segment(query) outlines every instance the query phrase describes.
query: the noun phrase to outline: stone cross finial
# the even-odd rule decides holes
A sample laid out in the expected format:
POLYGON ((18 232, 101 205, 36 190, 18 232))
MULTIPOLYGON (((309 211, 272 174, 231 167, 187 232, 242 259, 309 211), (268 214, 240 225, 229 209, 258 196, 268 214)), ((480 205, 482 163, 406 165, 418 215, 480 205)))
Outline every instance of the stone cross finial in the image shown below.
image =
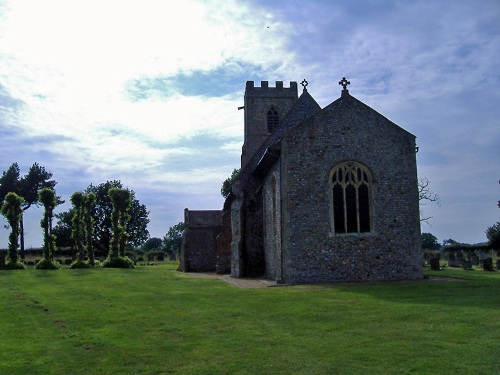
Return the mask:
POLYGON ((308 85, 308 83, 306 79, 304 79, 301 83, 302 87, 303 85, 304 90, 306 90, 306 88, 308 85))
POLYGON ((349 81, 344 77, 343 76, 342 80, 339 81, 339 86, 340 84, 343 88, 343 90, 347 90, 347 85, 350 85, 350 81, 349 81))

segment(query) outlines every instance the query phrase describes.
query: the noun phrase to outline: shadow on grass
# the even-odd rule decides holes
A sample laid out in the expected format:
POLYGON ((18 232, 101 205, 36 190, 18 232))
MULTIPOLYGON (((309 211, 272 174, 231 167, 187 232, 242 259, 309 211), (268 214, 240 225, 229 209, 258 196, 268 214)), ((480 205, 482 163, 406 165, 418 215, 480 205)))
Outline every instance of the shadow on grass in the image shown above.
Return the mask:
POLYGON ((364 295, 393 303, 405 303, 462 307, 474 307, 484 309, 500 309, 500 272, 488 272, 480 270, 469 271, 459 270, 425 271, 427 278, 417 281, 395 281, 371 283, 348 283, 330 286, 345 292, 364 295))

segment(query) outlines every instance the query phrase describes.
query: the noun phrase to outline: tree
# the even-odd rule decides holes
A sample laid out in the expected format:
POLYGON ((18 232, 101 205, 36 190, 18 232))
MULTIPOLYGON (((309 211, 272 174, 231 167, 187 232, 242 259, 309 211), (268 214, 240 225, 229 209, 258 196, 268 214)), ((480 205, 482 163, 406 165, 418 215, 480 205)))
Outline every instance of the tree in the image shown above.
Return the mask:
POLYGON ((113 235, 111 243, 111 253, 114 258, 118 256, 125 257, 125 243, 127 242, 128 234, 126 230, 126 225, 130 218, 129 212, 131 205, 131 195, 128 189, 111 188, 108 193, 113 205, 112 221, 113 227, 113 235))
POLYGON ((95 264, 93 245, 94 221, 92 214, 96 198, 95 193, 89 193, 84 196, 83 211, 85 242, 86 248, 89 259, 89 264, 93 267, 95 264))
POLYGON ((13 163, 7 170, 3 172, 2 176, 0 178, 0 204, 3 204, 6 196, 10 192, 19 193, 19 187, 20 171, 19 167, 17 163, 13 163))
POLYGON ((221 195, 225 198, 227 198, 231 192, 232 184, 237 177, 238 177, 240 170, 241 169, 234 169, 230 177, 225 180, 222 185, 221 190, 221 195))
POLYGON ((81 192, 76 192, 71 195, 70 200, 74 207, 73 208, 74 212, 71 223, 72 223, 72 238, 74 241, 76 246, 78 261, 78 267, 84 262, 85 258, 84 237, 85 239, 84 226, 84 194, 81 192))
POLYGON ((486 233, 489 242, 488 244, 492 249, 496 250, 500 250, 500 222, 498 222, 493 225, 492 226, 487 228, 486 233))
POLYGON ((9 238, 8 257, 6 267, 8 269, 23 269, 24 265, 19 261, 18 244, 22 211, 23 198, 13 192, 8 192, 5 197, 3 205, 1 207, 1 212, 5 217, 10 225, 11 231, 9 238))
MULTIPOLYGON (((94 186, 90 184, 85 191, 86 194, 91 193, 95 193, 96 199, 93 211, 94 228, 93 241, 96 251, 98 251, 103 255, 107 254, 111 245, 112 218, 113 206, 110 198, 107 192, 112 188, 117 188, 122 189, 123 187, 120 181, 114 180, 94 186)), ((128 244, 135 247, 139 247, 143 243, 150 237, 147 228, 149 222, 148 213, 145 205, 140 204, 136 198, 134 190, 129 190, 131 197, 131 205, 129 211, 130 219, 127 223, 126 231, 129 235, 128 240, 128 244)))
POLYGON ((436 237, 430 233, 422 233, 421 235, 422 249, 432 250, 436 250, 440 248, 440 246, 436 237))
MULTIPOLYGON (((430 181, 426 177, 419 179, 418 185, 419 199, 420 207, 426 204, 421 202, 425 201, 435 203, 439 206, 441 206, 441 201, 439 195, 431 191, 429 187, 430 181)), ((422 208, 420 211, 420 222, 427 222, 433 217, 429 216, 424 216, 422 208)))
POLYGON ((129 190, 120 188, 110 188, 108 194, 113 205, 112 220, 112 235, 110 248, 108 257, 102 265, 106 267, 127 268, 133 268, 133 264, 131 260, 125 256, 125 245, 128 239, 127 224, 130 218, 129 212, 131 205, 131 193, 129 190))
POLYGON ((450 238, 451 239, 447 239, 443 240, 443 246, 451 245, 452 244, 453 244, 458 242, 454 240, 450 238))
POLYGON ((163 249, 170 254, 172 254, 180 251, 181 246, 182 242, 182 236, 185 226, 184 222, 179 222, 179 223, 169 228, 168 232, 163 238, 163 249))
POLYGON ((56 237, 56 246, 60 248, 65 247, 70 247, 72 250, 74 246, 74 242, 72 238, 72 224, 71 222, 74 215, 74 208, 69 210, 61 213, 55 214, 55 218, 57 219, 57 223, 53 228, 52 232, 56 237))
POLYGON ((57 269, 60 267, 55 263, 53 261, 53 255, 55 251, 55 237, 52 233, 52 228, 53 210, 57 204, 57 198, 53 189, 47 188, 42 188, 39 192, 38 201, 42 203, 44 207, 44 216, 41 221, 41 225, 44 230, 44 240, 43 251, 44 259, 37 264, 37 269, 57 269))
POLYGON ((162 247, 162 243, 163 243, 162 239, 155 237, 151 237, 153 238, 149 238, 142 246, 142 250, 147 251, 145 252, 155 249, 161 249, 162 247))
MULTIPOLYGON (((23 212, 30 208, 32 205, 39 206, 39 192, 44 186, 53 190, 57 182, 51 179, 52 173, 46 171, 44 167, 35 162, 30 168, 26 175, 20 178, 20 171, 17 163, 12 164, 7 171, 5 171, 0 179, 0 202, 4 199, 6 194, 10 192, 14 192, 23 198, 22 210, 23 212)), ((20 225, 20 240, 21 258, 24 258, 24 229, 23 218, 21 214, 20 225)), ((57 204, 64 203, 59 196, 57 198, 57 204)))

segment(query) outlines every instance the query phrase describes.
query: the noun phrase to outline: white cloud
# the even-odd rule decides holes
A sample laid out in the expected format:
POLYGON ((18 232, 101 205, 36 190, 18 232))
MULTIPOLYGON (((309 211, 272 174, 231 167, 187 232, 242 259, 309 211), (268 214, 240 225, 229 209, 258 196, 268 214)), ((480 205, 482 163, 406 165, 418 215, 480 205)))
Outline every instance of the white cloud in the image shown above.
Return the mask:
MULTIPOLYGON (((344 74, 352 83, 350 93, 418 136, 420 175, 428 177, 443 198, 443 208, 436 209, 434 233, 441 238, 454 228, 460 228, 467 242, 483 236, 476 227, 469 231, 466 218, 458 219, 463 210, 480 225, 499 219, 484 205, 499 198, 496 190, 488 191, 486 173, 498 179, 498 127, 500 91, 497 67, 500 56, 500 7, 497 1, 417 1, 410 3, 359 4, 355 2, 291 1, 197 1, 129 0, 47 1, 11 0, 0 5, 0 134, 8 134, 2 143, 3 169, 9 168, 11 154, 27 167, 36 160, 53 172, 62 190, 78 189, 110 179, 119 179, 135 190, 141 189, 145 197, 165 195, 167 200, 176 192, 190 192, 192 200, 177 202, 180 207, 202 202, 204 208, 221 206, 218 191, 221 183, 238 164, 243 134, 243 112, 235 109, 243 104, 244 81, 309 80, 309 91, 323 107, 340 96, 338 81, 344 74), (185 82, 196 88, 186 95, 185 82), (483 201, 474 196, 473 191, 486 195, 483 201), (199 200, 198 193, 210 198, 199 200)), ((167 217, 155 211, 156 200, 151 200, 153 217, 167 217)))

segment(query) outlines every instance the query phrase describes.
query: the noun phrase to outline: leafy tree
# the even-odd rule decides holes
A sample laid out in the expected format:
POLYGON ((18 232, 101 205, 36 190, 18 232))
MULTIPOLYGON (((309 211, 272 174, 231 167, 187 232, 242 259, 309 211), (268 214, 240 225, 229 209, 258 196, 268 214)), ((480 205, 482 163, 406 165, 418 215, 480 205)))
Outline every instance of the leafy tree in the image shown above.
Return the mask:
MULTIPOLYGON (((441 200, 439 195, 431 191, 429 186, 431 181, 424 177, 420 179, 418 183, 419 201, 421 206, 425 205, 424 201, 435 203, 439 206, 441 206, 441 200)), ((429 216, 424 216, 422 209, 420 211, 420 222, 427 222, 433 217, 429 216)))
POLYGON ((133 262, 125 256, 125 245, 128 239, 127 224, 130 218, 129 212, 131 205, 131 193, 129 190, 120 188, 110 188, 108 194, 113 205, 112 222, 113 236, 112 234, 110 249, 108 258, 104 262, 103 266, 107 267, 126 268, 133 268, 133 262))
POLYGON ((455 243, 459 243, 458 242, 450 238, 451 239, 447 239, 443 240, 443 246, 450 245, 455 243))
POLYGON ((84 262, 85 256, 84 240, 85 236, 84 219, 84 194, 81 192, 76 192, 71 195, 70 200, 73 205, 74 213, 72 220, 72 237, 75 243, 78 256, 79 263, 84 262))
POLYGON ((92 216, 93 209, 96 199, 95 193, 89 193, 84 196, 83 211, 83 216, 85 227, 85 243, 90 265, 94 267, 95 263, 93 245, 94 220, 92 216))
POLYGON ((41 225, 44 230, 44 242, 43 249, 44 259, 37 264, 37 269, 57 269, 60 267, 55 263, 53 261, 53 255, 55 251, 55 237, 52 233, 52 228, 53 210, 57 204, 57 198, 53 189, 47 188, 42 188, 39 192, 38 200, 43 204, 45 210, 43 219, 41 221, 41 225))
POLYGON ((234 181, 238 176, 240 172, 240 169, 234 169, 230 177, 225 180, 222 185, 221 190, 221 195, 225 198, 227 198, 231 192, 232 184, 234 181))
POLYGON ((182 241, 182 236, 185 226, 184 222, 179 222, 179 223, 169 228, 168 232, 163 238, 163 249, 170 254, 174 253, 179 252, 181 247, 182 241))
POLYGON ((8 192, 5 197, 3 205, 1 207, 1 213, 5 216, 11 228, 11 233, 9 237, 8 259, 6 265, 7 269, 23 269, 24 265, 19 261, 18 246, 22 208, 23 198, 13 192, 8 192))
POLYGON ((147 252, 148 251, 155 249, 161 249, 162 247, 162 239, 155 237, 151 237, 153 238, 150 238, 143 244, 142 249, 143 250, 147 252))
POLYGON ((0 178, 0 204, 3 204, 6 196, 10 192, 19 193, 20 169, 17 163, 13 163, 7 170, 3 172, 2 176, 0 178))
POLYGON ((498 222, 493 225, 492 226, 487 228, 486 233, 489 242, 488 244, 492 249, 496 250, 500 250, 500 222, 498 222))
POLYGON ((74 244, 72 237, 72 224, 71 222, 74 215, 74 209, 69 209, 71 210, 54 215, 57 220, 57 224, 53 228, 52 232, 56 237, 56 246, 60 248, 63 247, 71 247, 73 250, 74 244))
MULTIPOLYGON (((12 164, 7 171, 5 171, 0 179, 0 201, 3 201, 7 193, 14 192, 23 198, 22 210, 23 212, 30 208, 32 205, 39 206, 39 191, 45 187, 53 189, 57 183, 55 180, 50 180, 52 177, 52 173, 46 171, 44 167, 35 162, 30 168, 28 172, 25 176, 21 177, 19 167, 17 163, 12 164)), ((24 227, 23 218, 21 214, 20 225, 20 238, 21 258, 24 258, 24 227)), ((57 204, 65 203, 58 196, 57 198, 57 204)))
POLYGON ((422 233, 421 236, 422 245, 422 249, 435 250, 439 249, 441 247, 440 246, 436 237, 430 233, 422 233))
MULTIPOLYGON (((111 244, 112 226, 112 218, 113 206, 110 198, 107 192, 112 188, 117 188, 122 189, 123 187, 120 181, 114 180, 94 186, 92 184, 87 187, 84 193, 95 193, 96 199, 93 211, 94 226, 93 243, 95 245, 96 251, 100 251, 103 255, 108 253, 111 244)), ((129 190, 131 197, 131 205, 129 211, 130 219, 127 223, 126 231, 129 235, 128 240, 128 244, 137 248, 146 241, 149 237, 147 226, 149 222, 148 213, 145 205, 140 204, 136 198, 134 190, 129 190)))

